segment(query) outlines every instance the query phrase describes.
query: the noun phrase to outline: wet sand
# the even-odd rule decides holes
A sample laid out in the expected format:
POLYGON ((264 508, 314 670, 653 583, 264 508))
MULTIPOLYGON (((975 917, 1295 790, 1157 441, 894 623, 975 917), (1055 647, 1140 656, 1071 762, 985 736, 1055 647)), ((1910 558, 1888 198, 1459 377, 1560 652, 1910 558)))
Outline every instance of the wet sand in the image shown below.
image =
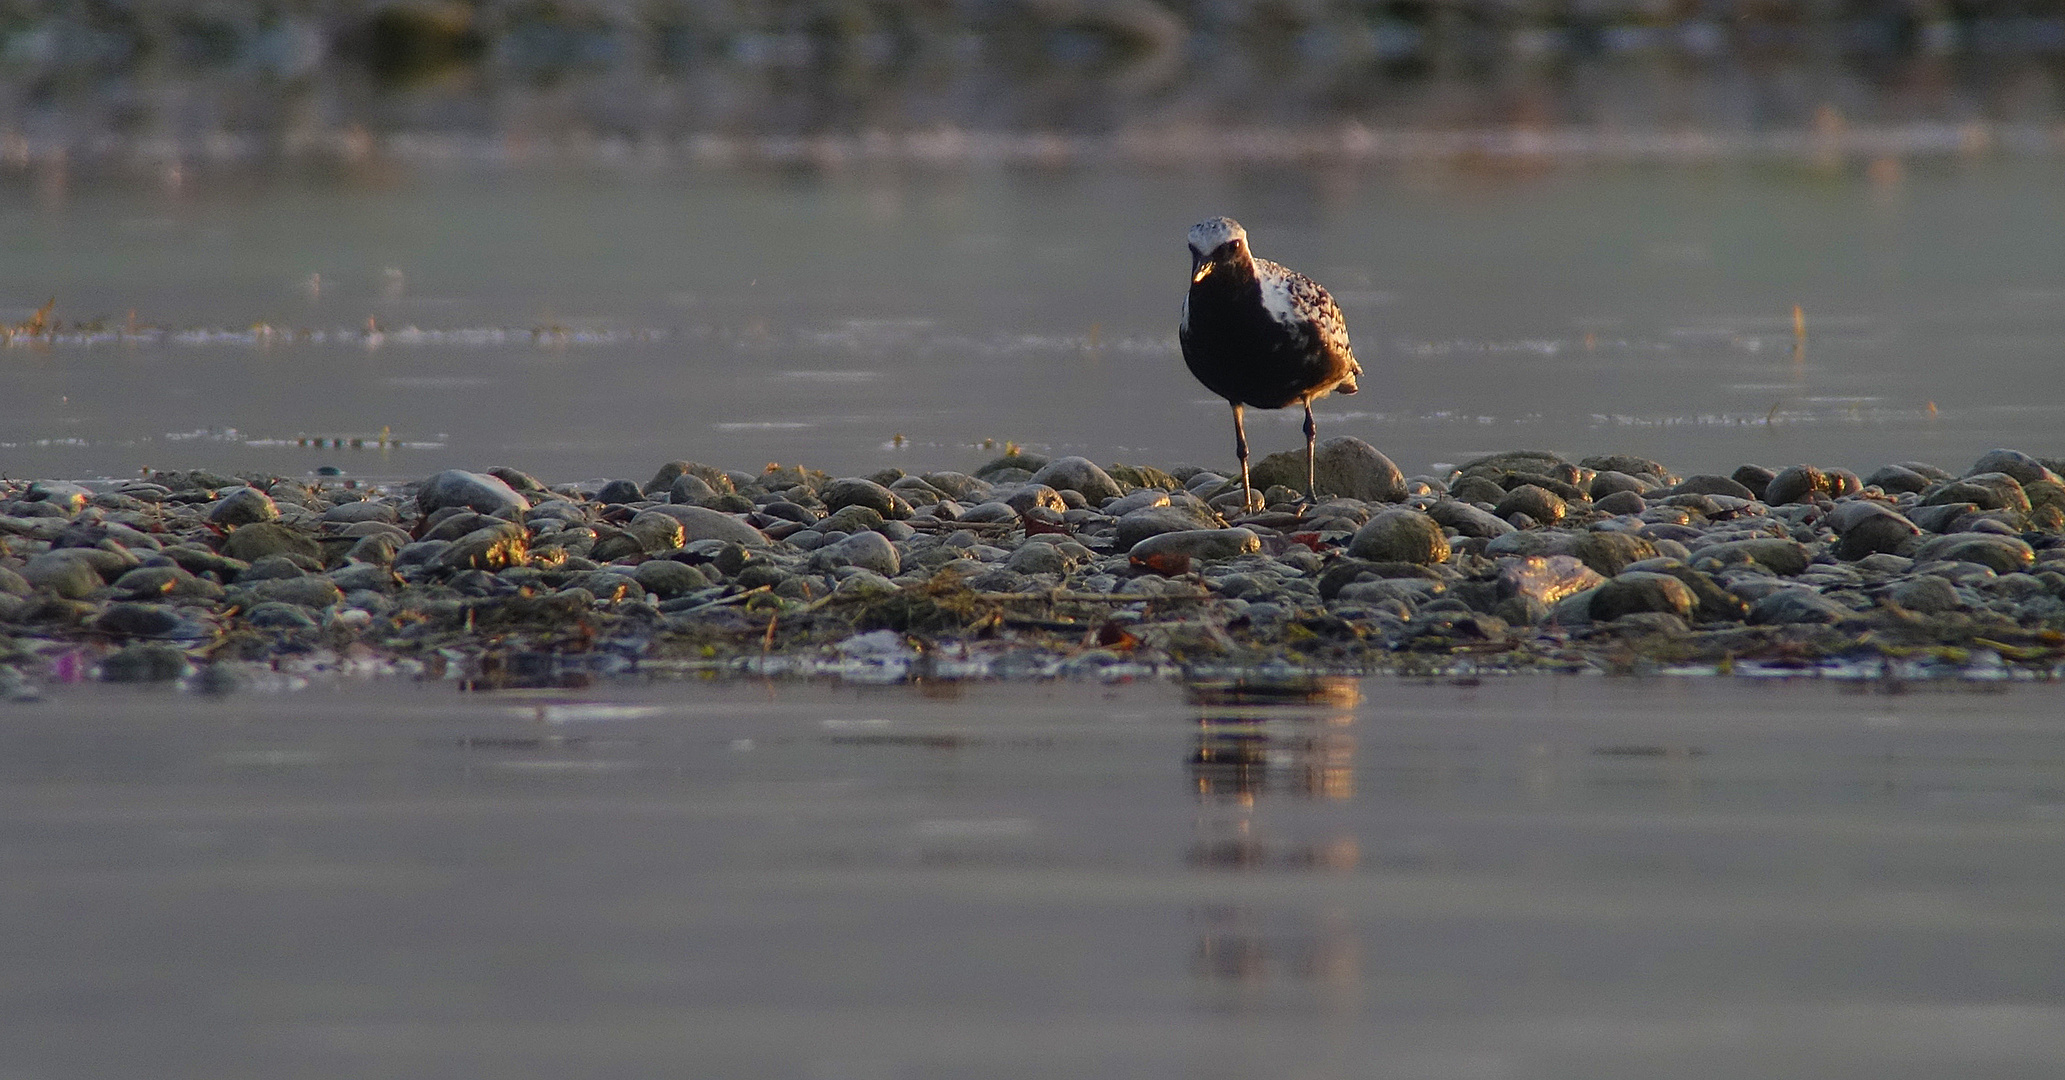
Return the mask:
POLYGON ((1932 688, 1891 696, 1823 683, 1537 677, 1461 685, 1377 679, 1269 700, 1171 685, 989 684, 868 689, 815 684, 613 684, 581 693, 457 693, 444 683, 362 683, 223 698, 83 685, 0 710, 0 916, 10 928, 0 1032, 10 1076, 304 1076, 1235 1077, 2039 1076, 2065 1066, 2065 921, 2054 900, 2065 883, 2065 739, 2051 687, 1932 688))

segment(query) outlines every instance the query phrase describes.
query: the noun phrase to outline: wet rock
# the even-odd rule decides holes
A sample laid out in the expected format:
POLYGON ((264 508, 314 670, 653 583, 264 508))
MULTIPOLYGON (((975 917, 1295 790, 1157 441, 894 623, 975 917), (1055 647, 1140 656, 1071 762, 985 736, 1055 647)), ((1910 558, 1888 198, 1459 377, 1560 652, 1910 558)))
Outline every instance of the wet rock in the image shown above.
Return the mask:
POLYGON ((1662 612, 1683 618, 1692 616, 1698 602, 1689 588, 1675 576, 1659 573, 1634 571, 1625 573, 1606 582, 1593 591, 1589 609, 1590 618, 1596 621, 1611 621, 1626 615, 1643 612, 1662 612))
MULTIPOLYGON (((1320 441, 1314 448, 1313 471, 1320 497, 1342 497, 1368 502, 1400 502, 1407 496, 1404 475, 1390 459, 1359 438, 1341 435, 1320 441)), ((1251 478, 1258 491, 1279 484, 1303 493, 1307 484, 1307 462, 1303 448, 1268 455, 1251 468, 1251 478)))
POLYGON ((1927 489, 1934 482, 1910 469, 1896 465, 1887 465, 1876 470, 1863 479, 1863 483, 1868 486, 1874 486, 1889 494, 1918 493, 1927 489))
POLYGON ((272 555, 298 555, 320 563, 322 556, 321 547, 313 538, 289 526, 274 522, 261 522, 236 528, 224 541, 221 549, 223 554, 246 563, 272 555))
POLYGON ((2026 512, 2032 508, 2027 494, 2019 482, 2007 474, 1995 472, 1976 474, 1941 485, 1923 495, 1921 501, 1924 506, 1946 505, 1969 502, 1987 510, 2004 509, 2026 512))
POLYGON ((1076 491, 1093 503, 1120 496, 1123 492, 1119 484, 1101 468, 1087 458, 1073 456, 1055 459, 1032 474, 1029 483, 1045 485, 1058 491, 1076 491))
POLYGON ((23 497, 25 502, 38 503, 48 503, 67 515, 77 514, 92 500, 92 491, 78 484, 58 481, 37 481, 30 485, 23 497))
POLYGON ((697 506, 659 505, 641 513, 663 514, 673 518, 681 524, 683 544, 709 539, 738 543, 747 547, 765 547, 769 543, 766 535, 738 518, 719 511, 697 506))
POLYGON ((1596 500, 1592 507, 1599 512, 1617 516, 1628 515, 1639 515, 1647 510, 1648 504, 1642 496, 1633 491, 1622 490, 1614 492, 1596 500))
POLYGON ((398 587, 399 581, 395 574, 385 566, 362 563, 352 563, 331 572, 326 576, 339 591, 346 595, 361 591, 369 591, 382 594, 392 592, 398 587))
POLYGON ((618 505, 643 501, 644 492, 640 486, 634 482, 626 479, 615 479, 607 482, 596 492, 595 501, 607 505, 618 505))
POLYGON ((171 646, 139 643, 130 645, 106 658, 102 663, 100 677, 105 681, 119 683, 144 683, 173 681, 184 675, 188 669, 188 662, 183 652, 171 646))
POLYGON ((870 531, 855 533, 843 539, 819 548, 812 553, 810 566, 815 569, 826 570, 846 566, 855 566, 889 577, 895 577, 901 570, 901 558, 893 544, 880 534, 870 531))
POLYGON ((1755 464, 1746 464, 1738 467, 1729 477, 1750 490, 1759 501, 1764 501, 1770 485, 1777 475, 1775 471, 1755 464))
POLYGON ((434 474, 426 480, 415 495, 419 512, 426 516, 446 507, 464 507, 487 515, 499 512, 520 514, 529 509, 529 501, 501 479, 490 475, 460 470, 448 470, 434 474))
POLYGON ((1181 505, 1172 505, 1132 511, 1119 519, 1116 534, 1116 543, 1119 548, 1128 550, 1146 538, 1161 534, 1227 527, 1224 520, 1192 499, 1181 505))
POLYGON ((1616 493, 1629 492, 1639 496, 1652 489, 1652 482, 1629 474, 1617 471, 1601 471, 1596 474, 1587 488, 1587 493, 1595 502, 1616 493))
POLYGON ((237 487, 224 492, 221 499, 208 510, 207 518, 211 523, 231 528, 263 522, 278 520, 280 513, 274 500, 265 493, 249 487, 237 487))
POLYGON ((1502 600, 1518 597, 1551 607, 1568 597, 1604 585, 1603 577, 1576 558, 1566 555, 1509 556, 1499 560, 1496 581, 1496 595, 1502 600))
POLYGON ((1426 514, 1403 509, 1386 511, 1375 516, 1355 533, 1348 546, 1349 554, 1360 559, 1420 564, 1446 563, 1452 550, 1439 524, 1426 514))
POLYGON ((874 511, 886 520, 900 520, 909 518, 913 512, 910 503, 886 487, 865 478, 849 477, 831 481, 820 491, 819 497, 831 512, 849 506, 860 506, 874 511))
POLYGON ((660 559, 643 562, 633 571, 633 576, 647 591, 664 599, 679 597, 708 587, 711 583, 701 571, 692 566, 672 560, 660 559))
MULTIPOLYGON (((501 522, 494 526, 472 532, 436 551, 430 562, 434 567, 447 570, 479 569, 491 572, 524 563, 528 557, 528 531, 522 526, 513 522, 501 522)), ((403 562, 398 554, 397 563, 403 562)))
POLYGON ((289 556, 273 555, 254 560, 247 568, 236 575, 235 581, 239 584, 247 584, 262 580, 304 577, 310 572, 302 563, 289 556))
POLYGON ((33 555, 23 566, 19 576, 36 589, 47 590, 67 599, 86 599, 103 586, 103 579, 94 562, 83 554, 86 549, 58 549, 33 555))
POLYGON ((320 520, 327 523, 342 524, 353 524, 369 522, 394 524, 399 518, 393 505, 371 500, 341 503, 326 510, 320 516, 320 520))
POLYGON ((1567 512, 1567 504, 1564 498, 1537 484, 1522 484, 1507 492, 1496 504, 1493 515, 1510 520, 1514 514, 1523 514, 1539 524, 1554 524, 1563 520, 1567 512))
POLYGON ((1662 563, 1653 572, 1665 573, 1677 578, 1691 590, 1696 604, 1691 621, 1702 624, 1740 622, 1746 617, 1748 605, 1742 598, 1724 588, 1708 575, 1673 561, 1658 559, 1651 562, 1662 563))
POLYGON ((1845 500, 1829 516, 1829 523, 1840 535, 1836 556, 1847 561, 1854 561, 1875 553, 1893 553, 1920 534, 1919 527, 1895 511, 1879 503, 1861 500, 1845 500))
POLYGON ((1852 618, 1855 614, 1852 610, 1809 587, 1794 586, 1782 588, 1769 593, 1751 605, 1747 620, 1751 625, 1832 624, 1852 618))
POLYGON ((245 622, 254 627, 278 630, 312 630, 319 626, 318 621, 302 606, 280 601, 266 601, 254 605, 245 616, 245 622))
POLYGON ((117 603, 111 605, 94 620, 94 628, 108 634, 131 637, 160 637, 169 635, 182 627, 182 621, 176 611, 164 605, 140 603, 117 603))
MULTIPOLYGON (((1582 458, 1578 464, 1599 474, 1611 472, 1644 479, 1646 488, 1653 486, 1667 486, 1674 481, 1667 469, 1661 464, 1653 460, 1625 454, 1605 454, 1582 458)), ((1596 475, 1593 484, 1597 483, 1596 475)))
POLYGON ((1562 547, 1562 553, 1576 558, 1603 577, 1611 578, 1619 574, 1631 563, 1656 557, 1657 551, 1651 542, 1639 536, 1621 532, 1588 531, 1572 535, 1562 547))
POLYGON ((1816 494, 1826 494, 1829 487, 1828 477, 1818 468, 1808 465, 1792 465, 1778 471, 1767 486, 1762 501, 1774 506, 1809 501, 1816 494))
POLYGON ((1998 575, 2027 569, 2034 562, 2034 552, 2028 543, 2017 537, 2003 536, 1986 533, 1954 533, 1928 540, 1921 545, 1916 554, 1918 561, 1926 562, 1938 560, 1975 563, 1990 568, 1998 575))
POLYGON ((1965 606, 1965 602, 1950 581, 1933 575, 1922 575, 1893 585, 1885 594, 1886 600, 1899 607, 1924 614, 1937 614, 1959 610, 1965 606))
MULTIPOLYGON (((733 479, 722 470, 709 466, 678 459, 662 465, 642 490, 649 496, 659 495, 671 492, 680 476, 691 476, 713 493, 733 493, 736 489, 733 479)), ((804 479, 799 475, 791 479, 791 483, 804 479)))
POLYGON ((1492 480, 1481 476, 1462 477, 1450 487, 1450 494, 1453 499, 1468 503, 1476 503, 1495 504, 1505 497, 1505 490, 1492 480))
POLYGON ((1698 474, 1689 477, 1671 489, 1670 494, 1676 495, 1687 494, 1724 495, 1748 500, 1760 498, 1759 492, 1732 478, 1711 474, 1698 474))
POLYGON ((1145 538, 1128 549, 1129 559, 1137 564, 1157 565, 1157 560, 1180 559, 1185 558, 1201 562, 1215 561, 1258 552, 1261 548, 1260 538, 1250 529, 1234 527, 1219 529, 1198 529, 1162 533, 1145 538))
POLYGON ((1983 454, 1967 472, 1967 477, 1992 473, 2004 474, 2024 485, 2045 481, 2057 483, 2061 478, 2036 458, 2023 452, 2010 449, 1995 449, 1983 454))
POLYGON ((327 577, 304 577, 293 579, 276 579, 259 582, 250 591, 262 601, 282 602, 315 609, 323 609, 341 602, 344 593, 327 577))
POLYGON ((1713 559, 1725 566, 1751 560, 1778 575, 1793 576, 1803 572, 1811 561, 1810 553, 1800 542, 1788 539, 1765 537, 1715 543, 1698 549, 1693 553, 1697 561, 1713 559))
POLYGON ((1980 509, 1976 504, 1968 502, 1953 502, 1935 505, 1913 506, 1903 515, 1923 530, 1939 534, 1951 532, 1964 519, 1980 509))
POLYGON ((1443 528, 1454 528, 1461 536, 1492 539, 1513 531, 1512 525, 1494 514, 1480 509, 1473 505, 1452 498, 1438 500, 1427 507, 1425 513, 1443 528))

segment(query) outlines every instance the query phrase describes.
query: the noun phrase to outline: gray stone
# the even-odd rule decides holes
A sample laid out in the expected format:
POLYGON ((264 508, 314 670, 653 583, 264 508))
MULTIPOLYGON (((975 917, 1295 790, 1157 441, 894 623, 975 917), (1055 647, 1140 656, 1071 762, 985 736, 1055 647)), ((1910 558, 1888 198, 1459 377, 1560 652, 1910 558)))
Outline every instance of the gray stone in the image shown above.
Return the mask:
POLYGON ((1592 507, 1597 511, 1615 516, 1632 515, 1639 515, 1647 510, 1647 501, 1634 491, 1620 490, 1596 499, 1592 507))
POLYGON ((2006 509, 2027 512, 2031 507, 2027 494, 2020 484, 2008 475, 1998 472, 1977 474, 1941 485, 1924 495, 1921 501, 1924 506, 1949 505, 1970 502, 1985 510, 2006 509))
POLYGON ((1056 490, 1043 484, 1036 484, 1028 481, 1017 485, 1000 486, 991 492, 993 501, 1002 502, 1021 515, 1036 509, 1048 509, 1060 514, 1069 508, 1056 490))
MULTIPOLYGON (((662 465, 651 480, 642 488, 646 495, 661 495, 671 492, 678 478, 685 475, 694 477, 715 494, 727 494, 737 491, 737 482, 731 474, 714 467, 693 462, 676 460, 662 465)), ((792 479, 802 480, 800 475, 792 479)))
POLYGON ((2027 569, 2034 562, 2034 553, 2029 544, 2018 537, 2002 536, 1989 533, 1954 533, 1925 541, 1915 554, 1918 561, 1926 562, 1939 560, 1976 563, 1989 568, 1999 575, 2027 569))
POLYGON ((1503 519, 1509 519, 1516 514, 1523 514, 1538 524, 1555 524, 1563 520, 1567 512, 1567 503, 1561 496, 1535 483, 1521 485, 1509 491, 1497 502, 1493 513, 1503 519))
POLYGON ((909 503, 896 493, 874 481, 857 477, 849 477, 830 481, 818 494, 828 510, 835 511, 847 506, 863 506, 876 512, 886 520, 903 520, 912 516, 913 510, 909 503))
POLYGON ((92 500, 92 492, 81 485, 59 481, 36 481, 30 485, 24 496, 24 501, 48 503, 69 516, 80 512, 92 500))
POLYGON ((1743 464, 1730 474, 1730 478, 1752 491, 1757 499, 1763 500, 1768 492, 1769 485, 1776 477, 1776 471, 1754 464, 1743 464))
POLYGON ((676 477, 666 492, 667 501, 675 504, 698 505, 706 505, 718 498, 718 493, 703 479, 692 474, 685 473, 676 477))
POLYGON ((1590 497, 1595 501, 1620 492, 1631 492, 1638 495, 1648 492, 1653 486, 1651 481, 1619 471, 1610 470, 1598 472, 1586 489, 1590 497))
POLYGON ((1747 621, 1754 625, 1832 624, 1854 617, 1855 613, 1851 609, 1811 588, 1792 585, 1772 591, 1751 605, 1747 621))
POLYGON ((435 568, 449 570, 477 569, 492 572, 527 562, 529 533, 522 525, 512 522, 501 522, 494 526, 472 532, 437 551, 431 563, 435 568))
POLYGON ((1734 479, 1712 474, 1697 474, 1687 478, 1671 489, 1670 494, 1691 494, 1724 495, 1749 500, 1759 499, 1759 493, 1734 479))
POLYGON ((1426 508, 1425 513, 1442 527, 1455 529, 1461 536, 1489 539, 1501 536, 1513 531, 1513 526, 1499 517, 1468 503, 1451 498, 1437 500, 1426 508))
POLYGON ((183 652, 169 645, 135 643, 102 660, 100 676, 104 681, 120 683, 141 683, 174 681, 184 675, 188 669, 188 662, 183 652))
POLYGON ((1034 473, 1028 482, 1045 485, 1058 491, 1071 490, 1078 492, 1093 504, 1124 494, 1120 485, 1098 465, 1086 458, 1073 456, 1056 459, 1034 473))
POLYGON ((282 601, 266 601, 255 605, 245 614, 245 621, 255 627, 280 630, 306 630, 315 628, 320 624, 302 606, 282 601))
POLYGON ((1621 573, 1631 563, 1656 557, 1657 551, 1651 542, 1634 534, 1622 532, 1588 531, 1574 534, 1562 545, 1561 552, 1579 560, 1603 577, 1611 578, 1621 573))
POLYGON ((1478 503, 1495 504, 1505 497, 1505 489, 1493 480, 1480 476, 1467 476, 1460 479, 1450 486, 1450 496, 1455 500, 1473 504, 1478 503))
POLYGON ((224 492, 221 499, 208 510, 207 520, 214 524, 232 528, 261 522, 278 520, 280 514, 275 501, 265 493, 250 487, 237 487, 224 492))
POLYGON ((1138 510, 1170 506, 1170 500, 1168 492, 1157 489, 1143 489, 1110 501, 1100 507, 1100 512, 1114 518, 1120 518, 1127 514, 1138 510))
POLYGON ((240 527, 231 532, 222 545, 223 554, 247 563, 272 555, 298 555, 320 562, 322 558, 321 548, 314 539, 291 527, 274 522, 261 522, 240 527))
POLYGON ((1202 504, 1189 503, 1182 506, 1173 505, 1132 511, 1120 518, 1117 525, 1116 542, 1117 547, 1128 550, 1141 541, 1152 536, 1168 533, 1224 528, 1226 524, 1217 514, 1199 508, 1202 504))
POLYGON ((101 632, 120 636, 139 637, 160 637, 170 635, 184 625, 176 611, 164 605, 141 603, 117 603, 108 606, 94 621, 93 626, 101 632))
POLYGON ((2024 485, 2045 481, 2055 483, 2060 481, 2059 476, 2034 457, 2023 452, 2010 449, 1995 449, 1983 454, 1967 472, 1967 476, 1994 473, 2004 474, 2024 485))
POLYGON ((1655 572, 1666 573, 1677 578, 1691 590, 1697 605, 1692 616, 1693 621, 1701 623, 1741 622, 1747 614, 1748 605, 1742 598, 1723 588, 1708 575, 1680 564, 1659 566, 1655 572))
POLYGON ((632 576, 648 591, 664 599, 671 599, 708 587, 711 583, 701 571, 690 565, 667 559, 655 559, 639 564, 632 576))
POLYGON ((1348 554, 1357 558, 1428 565, 1446 562, 1452 551, 1439 523, 1429 516, 1414 510, 1387 510, 1375 516, 1355 533, 1348 546, 1348 554))
POLYGON ((738 543, 748 547, 765 547, 768 543, 767 536, 737 517, 705 507, 678 505, 663 505, 653 507, 642 513, 655 513, 670 516, 681 523, 684 544, 703 539, 714 539, 738 543))
POLYGON ((1592 593, 1589 614, 1594 621, 1611 621, 1630 614, 1646 612, 1660 612, 1684 618, 1690 617, 1697 606, 1697 600, 1684 582, 1669 574, 1634 571, 1625 573, 1606 582, 1592 593))
MULTIPOLYGON (((1353 436, 1335 436, 1316 443, 1312 464, 1319 497, 1345 497, 1367 502, 1397 503, 1404 500, 1407 494, 1404 476, 1391 460, 1369 444, 1353 436)), ((1251 479, 1258 492, 1278 483, 1304 493, 1308 474, 1306 454, 1302 448, 1268 455, 1251 468, 1251 479)))
POLYGON ((1968 502, 1952 502, 1934 505, 1911 506, 1904 515, 1919 527, 1930 532, 1941 534, 1950 532, 1963 519, 1979 510, 1976 504, 1968 502))
POLYGON ((323 609, 341 602, 344 593, 330 579, 323 577, 305 577, 293 579, 276 579, 258 582, 251 591, 263 601, 286 603, 313 609, 323 609))
POLYGON ((1830 524, 1840 535, 1837 551, 1838 558, 1853 561, 1875 553, 1893 553, 1920 534, 1920 528, 1897 512, 1881 504, 1864 500, 1844 500, 1829 517, 1830 524))
POLYGON ((928 485, 955 500, 965 503, 983 501, 992 486, 987 482, 959 472, 944 471, 924 474, 922 478, 928 485))
POLYGON ((1966 604, 1951 581, 1932 575, 1922 575, 1894 584, 1885 594, 1887 600, 1901 608, 1925 614, 1937 614, 1962 609, 1966 604))
POLYGON ((1864 485, 1877 487, 1889 494, 1916 493, 1926 490, 1933 482, 1928 478, 1903 466, 1889 465, 1876 470, 1863 479, 1864 485))
POLYGON ((1046 543, 1026 543, 1013 552, 1004 564, 1008 570, 1023 574, 1065 574, 1072 568, 1072 560, 1055 545, 1046 543))
POLYGON ((1806 501, 1810 501, 1815 494, 1826 494, 1829 486, 1828 478, 1820 469, 1809 465, 1792 465, 1778 471, 1765 490, 1763 501, 1774 506, 1806 501))
POLYGON ((1598 573, 1577 559, 1567 555, 1507 556, 1499 560, 1495 594, 1502 599, 1519 597, 1532 600, 1546 607, 1554 605, 1567 597, 1599 587, 1605 581, 1598 573))
POLYGON ((254 560, 247 568, 237 574, 235 579, 238 584, 247 584, 262 580, 292 578, 307 576, 309 571, 291 557, 283 555, 272 555, 254 560))
POLYGON ((21 575, 8 567, 0 566, 0 594, 25 597, 33 593, 33 586, 21 575))
POLYGON ((812 569, 827 570, 843 566, 856 566, 889 577, 895 577, 901 570, 901 559, 894 545, 887 538, 871 531, 853 534, 843 539, 816 549, 811 556, 812 569))
POLYGON ((394 591, 399 583, 395 574, 385 566, 360 562, 348 564, 326 574, 327 578, 344 594, 367 591, 385 594, 394 591))
POLYGON ((529 509, 530 502, 499 477, 460 470, 446 470, 435 474, 426 480, 416 494, 419 512, 426 516, 444 507, 463 507, 487 514, 500 512, 520 514, 529 509))
POLYGON ((479 529, 492 527, 506 519, 462 509, 451 509, 440 512, 433 525, 421 535, 420 539, 433 540, 455 540, 479 529))
POLYGON ((24 565, 20 575, 28 584, 39 590, 47 590, 67 599, 85 599, 102 587, 104 581, 93 560, 84 554, 88 549, 56 549, 31 556, 24 565))
POLYGON ((1693 552, 1696 560, 1714 559, 1726 565, 1747 561, 1753 561, 1776 574, 1791 576, 1801 573, 1811 563, 1811 557, 1805 546, 1794 540, 1772 537, 1764 537, 1710 544, 1693 552))
POLYGON ((1246 528, 1234 527, 1219 529, 1198 529, 1162 533, 1145 538, 1128 548, 1129 559, 1135 563, 1157 565, 1157 561, 1184 558, 1200 561, 1214 561, 1259 552, 1261 548, 1260 540, 1256 533, 1246 528))
POLYGON ((391 504, 373 500, 360 500, 352 502, 341 503, 324 511, 320 517, 323 522, 349 524, 368 522, 392 523, 398 520, 398 513, 391 504))

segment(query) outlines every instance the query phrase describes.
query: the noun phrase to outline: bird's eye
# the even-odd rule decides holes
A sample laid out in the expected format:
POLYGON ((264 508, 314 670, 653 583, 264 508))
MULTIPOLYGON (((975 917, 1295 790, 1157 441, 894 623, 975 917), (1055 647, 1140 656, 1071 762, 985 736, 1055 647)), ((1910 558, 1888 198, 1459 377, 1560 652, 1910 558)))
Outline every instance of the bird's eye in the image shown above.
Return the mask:
POLYGON ((1244 247, 1244 242, 1241 238, 1236 238, 1231 241, 1229 246, 1234 250, 1237 251, 1244 247))

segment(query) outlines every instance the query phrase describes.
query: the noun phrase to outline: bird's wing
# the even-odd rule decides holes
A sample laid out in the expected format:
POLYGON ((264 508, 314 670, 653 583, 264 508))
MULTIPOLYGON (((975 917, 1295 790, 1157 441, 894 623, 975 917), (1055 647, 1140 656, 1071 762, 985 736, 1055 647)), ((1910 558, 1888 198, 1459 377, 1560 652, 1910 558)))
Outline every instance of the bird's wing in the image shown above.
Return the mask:
POLYGON ((1264 305, 1277 320, 1293 327, 1308 326, 1325 349, 1345 358, 1350 371, 1359 376, 1362 370, 1355 358, 1344 318, 1337 304, 1325 288, 1310 278, 1268 260, 1256 259, 1255 263, 1261 280, 1264 305))

